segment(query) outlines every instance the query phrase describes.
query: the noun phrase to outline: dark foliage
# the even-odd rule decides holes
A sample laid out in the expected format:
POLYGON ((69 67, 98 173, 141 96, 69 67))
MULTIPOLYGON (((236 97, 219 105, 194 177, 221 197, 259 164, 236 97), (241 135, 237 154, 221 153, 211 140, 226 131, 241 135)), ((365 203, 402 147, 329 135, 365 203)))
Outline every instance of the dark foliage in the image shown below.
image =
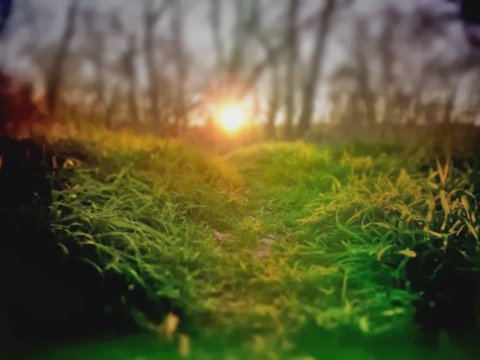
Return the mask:
MULTIPOLYGON (((126 284, 121 276, 108 273, 102 275, 92 266, 83 260, 84 256, 94 257, 94 254, 87 255, 83 249, 73 244, 66 253, 59 245, 59 240, 50 228, 50 215, 49 208, 52 189, 61 185, 58 180, 52 183, 51 176, 55 171, 54 163, 60 166, 64 161, 61 155, 54 158, 52 147, 46 144, 27 140, 21 141, 2 138, 0 142, 0 226, 2 233, 0 240, 0 280, 2 284, 2 295, 0 299, 0 350, 5 348, 23 350, 25 345, 33 345, 39 342, 60 341, 76 339, 86 336, 102 335, 113 329, 116 333, 136 329, 129 317, 121 309, 121 295, 129 293, 126 284)), ((140 304, 144 301, 142 293, 137 292, 131 294, 133 301, 140 304)))

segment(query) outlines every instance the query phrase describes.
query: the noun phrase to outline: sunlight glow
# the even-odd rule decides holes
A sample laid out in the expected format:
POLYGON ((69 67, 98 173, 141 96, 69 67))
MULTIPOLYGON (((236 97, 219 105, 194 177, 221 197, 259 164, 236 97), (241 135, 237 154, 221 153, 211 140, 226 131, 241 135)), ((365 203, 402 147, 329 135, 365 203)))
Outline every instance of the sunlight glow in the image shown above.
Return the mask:
POLYGON ((217 121, 220 127, 226 131, 232 133, 238 131, 242 127, 246 125, 248 117, 247 113, 242 104, 238 103, 230 103, 220 106, 217 116, 217 121))

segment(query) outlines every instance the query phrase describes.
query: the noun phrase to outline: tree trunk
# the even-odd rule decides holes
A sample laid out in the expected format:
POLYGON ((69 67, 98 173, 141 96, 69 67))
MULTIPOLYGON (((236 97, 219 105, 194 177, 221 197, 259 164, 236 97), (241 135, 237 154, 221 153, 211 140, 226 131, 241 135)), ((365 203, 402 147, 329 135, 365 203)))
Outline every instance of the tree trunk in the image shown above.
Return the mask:
POLYGON ((286 81, 285 87, 286 91, 285 106, 285 135, 287 139, 293 138, 293 125, 295 114, 295 94, 296 88, 295 84, 296 76, 296 69, 298 54, 298 41, 297 22, 300 0, 290 0, 289 2, 287 14, 287 26, 285 35, 286 39, 285 42, 288 49, 287 58, 286 81))
POLYGON ((135 62, 136 48, 136 41, 133 35, 128 39, 128 45, 124 58, 125 75, 128 83, 128 94, 127 92, 129 110, 132 121, 136 124, 140 123, 139 122, 139 117, 137 99, 137 78, 135 62))
POLYGON ((275 138, 275 125, 278 113, 280 102, 280 77, 278 63, 274 63, 272 68, 271 81, 272 81, 271 86, 271 95, 268 113, 267 122, 267 127, 266 129, 268 138, 275 138))
POLYGON ((301 113, 298 126, 298 135, 302 136, 309 130, 314 112, 314 103, 316 98, 318 81, 321 77, 321 73, 323 62, 327 36, 330 30, 331 20, 335 7, 335 0, 326 0, 323 9, 319 12, 315 45, 311 60, 310 69, 303 91, 303 100, 301 113))
POLYGON ((145 40, 144 47, 146 64, 146 68, 148 75, 149 86, 150 108, 152 120, 157 123, 161 121, 160 112, 159 102, 159 98, 158 73, 156 67, 155 54, 153 36, 153 24, 146 22, 145 27, 145 40))
POLYGON ((183 0, 172 0, 172 6, 173 6, 171 27, 173 40, 175 65, 176 79, 176 95, 174 101, 175 132, 180 132, 182 127, 186 127, 187 123, 186 98, 186 83, 188 75, 188 69, 186 56, 185 52, 184 35, 183 6, 183 0))
POLYGON ((249 39, 252 34, 256 34, 259 27, 260 17, 259 0, 234 0, 235 9, 236 23, 232 52, 229 61, 229 69, 230 74, 237 74, 244 67, 246 59, 247 47, 249 44, 249 39))
POLYGON ((247 37, 245 31, 245 25, 246 13, 245 0, 234 0, 236 22, 232 50, 229 61, 229 73, 234 74, 238 73, 244 62, 244 52, 247 40, 247 37))
POLYGON ((385 11, 385 23, 383 26, 382 33, 379 40, 379 47, 381 62, 382 84, 382 89, 384 101, 384 109, 382 119, 382 124, 384 127, 391 126, 394 121, 394 106, 393 99, 394 71, 395 59, 395 54, 393 46, 394 40, 394 30, 398 24, 398 16, 395 9, 392 7, 388 7, 385 11))
POLYGON ((368 126, 373 126, 377 123, 377 119, 375 105, 376 96, 371 87, 370 70, 364 50, 364 43, 368 41, 367 24, 364 19, 358 19, 355 28, 355 32, 354 36, 355 42, 354 54, 355 58, 357 71, 356 70, 357 86, 362 104, 363 104, 366 120, 368 126))
POLYGON ((55 112, 58 101, 58 96, 63 80, 63 70, 65 61, 73 38, 75 34, 75 23, 78 10, 78 5, 79 1, 75 0, 72 0, 67 11, 64 30, 59 46, 54 58, 52 66, 49 71, 46 86, 46 105, 49 112, 53 115, 55 112))
POLYGON ((166 12, 171 3, 168 1, 164 1, 161 6, 157 9, 154 8, 152 0, 144 0, 144 49, 146 65, 146 68, 149 80, 149 87, 148 91, 150 100, 150 107, 151 117, 154 122, 163 125, 163 115, 160 106, 160 75, 158 71, 158 65, 156 60, 155 43, 155 29, 158 23, 166 12))
POLYGON ((100 109, 101 116, 105 115, 104 111, 106 106, 105 95, 106 86, 105 85, 105 55, 106 43, 105 39, 101 33, 96 33, 97 38, 96 40, 96 46, 95 53, 92 59, 95 69, 95 100, 93 104, 93 108, 94 112, 98 114, 98 110, 100 109))

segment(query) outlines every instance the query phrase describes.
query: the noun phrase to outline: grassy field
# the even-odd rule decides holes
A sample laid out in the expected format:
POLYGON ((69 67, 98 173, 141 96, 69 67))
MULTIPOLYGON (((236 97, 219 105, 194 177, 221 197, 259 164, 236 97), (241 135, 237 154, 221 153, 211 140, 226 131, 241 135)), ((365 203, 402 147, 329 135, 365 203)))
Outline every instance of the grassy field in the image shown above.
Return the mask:
POLYGON ((439 350, 442 358, 467 358, 466 348, 455 339, 468 339, 478 319, 474 293, 478 288, 479 209, 477 201, 479 173, 473 162, 432 157, 424 148, 406 152, 397 147, 349 145, 329 147, 303 143, 270 143, 240 148, 219 156, 178 142, 97 129, 74 135, 76 150, 59 166, 54 179, 63 179, 54 192, 51 208, 54 232, 65 255, 75 253, 102 275, 118 274, 128 282, 127 292, 111 308, 128 312, 145 331, 144 335, 43 349, 42 358, 101 359, 157 359, 185 357, 204 359, 278 359, 399 359, 428 357, 439 350), (412 345, 420 341, 430 345, 433 351, 412 345))

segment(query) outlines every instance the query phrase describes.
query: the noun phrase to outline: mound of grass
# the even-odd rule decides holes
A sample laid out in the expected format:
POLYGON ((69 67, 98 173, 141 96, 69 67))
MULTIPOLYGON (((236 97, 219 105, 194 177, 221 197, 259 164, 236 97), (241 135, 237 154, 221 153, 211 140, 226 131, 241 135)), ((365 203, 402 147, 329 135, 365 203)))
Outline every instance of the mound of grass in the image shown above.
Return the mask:
POLYGON ((332 149, 299 143, 266 144, 239 150, 221 158, 176 142, 100 130, 82 132, 73 136, 92 153, 88 160, 68 159, 69 185, 55 193, 52 209, 55 219, 54 229, 63 239, 66 253, 72 242, 83 245, 86 260, 102 273, 114 272, 127 277, 130 290, 141 289, 147 296, 146 305, 141 306, 126 294, 125 303, 144 324, 156 329, 168 312, 176 312, 187 333, 235 334, 264 356, 281 353, 320 354, 321 349, 302 347, 302 337, 307 330, 312 339, 325 336, 324 330, 346 331, 361 335, 379 335, 409 325, 413 311, 412 300, 430 304, 437 293, 425 295, 425 289, 444 263, 452 263, 455 269, 466 264, 440 255, 452 252, 468 260, 467 271, 474 275, 478 265, 478 212, 471 172, 439 163, 422 170, 419 158, 408 158, 399 150, 384 152, 373 147, 357 155, 350 149, 332 149), (432 268, 431 253, 443 259, 432 268))
MULTIPOLYGON (((147 293, 153 307, 158 299, 166 298, 180 308, 200 312, 206 309, 212 288, 222 280, 222 272, 215 266, 220 256, 216 247, 213 229, 220 229, 228 225, 244 200, 241 194, 241 183, 233 170, 224 165, 216 165, 219 160, 178 143, 143 138, 121 133, 113 140, 112 134, 101 133, 87 139, 87 148, 96 156, 94 161, 85 163, 75 159, 68 159, 66 163, 74 169, 65 188, 56 192, 52 210, 57 220, 53 227, 54 231, 65 238, 66 252, 72 240, 86 248, 93 248, 95 255, 86 259, 101 272, 112 271, 125 275, 129 280, 131 290, 138 286, 147 293)), ((163 309, 164 315, 171 309, 163 309)))
MULTIPOLYGON (((340 149, 335 151, 301 143, 265 145, 240 151, 230 157, 230 161, 240 164, 242 170, 258 197, 262 210, 258 215, 281 240, 276 243, 276 247, 283 256, 278 260, 282 262, 281 272, 283 284, 290 284, 290 313, 297 314, 298 318, 295 325, 305 326, 313 320, 321 328, 337 328, 341 326, 349 326, 370 334, 381 333, 397 327, 408 320, 412 295, 405 289, 395 285, 390 277, 387 281, 381 277, 383 272, 390 274, 403 261, 401 254, 393 264, 386 264, 387 271, 382 270, 384 264, 376 256, 379 247, 377 237, 365 236, 355 228, 349 227, 348 219, 375 204, 375 200, 362 191, 366 182, 381 174, 387 179, 401 172, 397 167, 400 159, 398 155, 379 154, 376 158, 369 156, 355 156, 340 149)), ((404 190, 398 188, 397 193, 404 190)))
MULTIPOLYGON (((472 301, 479 269, 478 219, 478 206, 472 181, 473 173, 452 168, 449 162, 443 165, 437 161, 435 168, 430 168, 427 175, 414 168, 397 170, 386 168, 381 171, 370 172, 373 165, 365 166, 361 173, 351 175, 346 182, 333 192, 321 194, 308 205, 312 213, 302 222, 310 227, 326 229, 324 243, 338 243, 338 249, 331 254, 350 276, 351 288, 365 293, 366 288, 373 291, 366 298, 376 299, 390 289, 400 295, 400 289, 411 290, 420 293, 425 306, 435 309, 427 321, 439 322, 436 326, 446 330, 460 326, 473 327, 476 321, 472 301), (448 281, 457 283, 456 290, 448 281), (449 319, 439 319, 448 313, 449 319), (378 289, 374 284, 380 285, 383 289, 378 289)), ((361 301, 360 306, 366 305, 369 301, 361 301)), ((408 306, 410 302, 402 303, 408 306)))

